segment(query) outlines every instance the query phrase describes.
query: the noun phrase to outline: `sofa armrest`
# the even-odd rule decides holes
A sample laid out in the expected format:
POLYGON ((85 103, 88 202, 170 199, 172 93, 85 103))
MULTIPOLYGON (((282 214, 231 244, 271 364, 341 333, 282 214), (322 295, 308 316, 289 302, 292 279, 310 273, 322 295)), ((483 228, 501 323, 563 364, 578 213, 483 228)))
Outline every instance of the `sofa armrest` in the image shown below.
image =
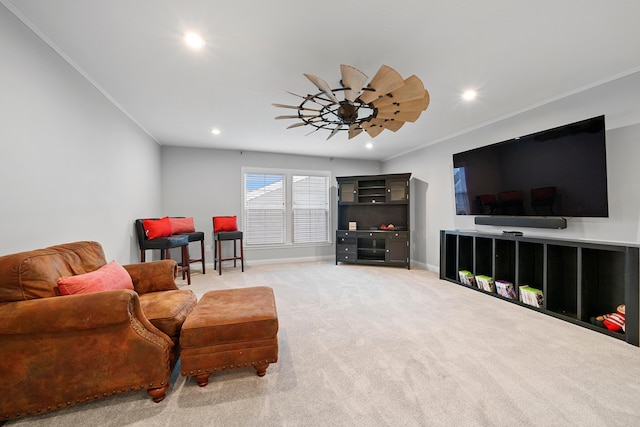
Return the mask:
POLYGON ((0 306, 0 335, 59 334, 91 330, 129 324, 134 319, 149 332, 164 339, 165 335, 151 324, 142 312, 137 293, 128 289, 102 292, 46 298, 7 303, 0 306))
POLYGON ((177 263, 173 260, 163 260, 157 261, 124 265, 123 267, 128 271, 132 279, 135 291, 141 294, 152 292, 172 290, 178 290, 175 280, 177 273, 177 263))

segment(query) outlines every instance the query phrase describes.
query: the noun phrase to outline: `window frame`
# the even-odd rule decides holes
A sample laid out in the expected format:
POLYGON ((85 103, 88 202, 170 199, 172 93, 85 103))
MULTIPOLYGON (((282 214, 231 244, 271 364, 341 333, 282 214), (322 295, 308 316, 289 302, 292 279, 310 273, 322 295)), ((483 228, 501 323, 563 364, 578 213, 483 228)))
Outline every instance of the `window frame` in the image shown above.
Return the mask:
POLYGON ((247 243, 251 240, 244 236, 245 248, 250 249, 296 247, 306 247, 329 246, 333 245, 333 235, 332 231, 333 217, 332 211, 334 203, 331 198, 331 193, 332 173, 328 170, 313 170, 278 168, 250 167, 241 167, 241 192, 242 206, 241 210, 242 224, 244 224, 247 216, 246 209, 246 174, 284 175, 285 196, 284 219, 284 243, 275 243, 253 244, 247 243), (327 217, 326 232, 326 241, 318 242, 314 242, 294 243, 293 192, 293 176, 318 176, 325 177, 326 181, 325 195, 326 199, 326 213, 327 217))

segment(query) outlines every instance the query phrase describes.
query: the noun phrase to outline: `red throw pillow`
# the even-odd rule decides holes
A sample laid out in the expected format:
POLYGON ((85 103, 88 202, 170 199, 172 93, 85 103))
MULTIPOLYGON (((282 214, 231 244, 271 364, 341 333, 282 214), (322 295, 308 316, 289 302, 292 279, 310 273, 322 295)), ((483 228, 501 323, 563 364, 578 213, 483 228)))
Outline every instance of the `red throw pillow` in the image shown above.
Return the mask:
POLYGON ((113 290, 124 289, 134 290, 132 279, 126 269, 114 261, 111 262, 92 272, 66 277, 62 277, 57 280, 58 287, 61 295, 68 295, 89 293, 113 290))
POLYGON ((170 217, 169 219, 171 227, 172 234, 189 233, 195 232, 194 220, 192 217, 186 218, 180 218, 170 217))
POLYGON ((159 219, 143 219, 143 227, 148 239, 152 239, 171 236, 172 232, 171 225, 170 221, 168 217, 166 217, 159 219))
POLYGON ((236 216, 217 216, 213 218, 213 225, 214 233, 225 231, 238 231, 236 216))

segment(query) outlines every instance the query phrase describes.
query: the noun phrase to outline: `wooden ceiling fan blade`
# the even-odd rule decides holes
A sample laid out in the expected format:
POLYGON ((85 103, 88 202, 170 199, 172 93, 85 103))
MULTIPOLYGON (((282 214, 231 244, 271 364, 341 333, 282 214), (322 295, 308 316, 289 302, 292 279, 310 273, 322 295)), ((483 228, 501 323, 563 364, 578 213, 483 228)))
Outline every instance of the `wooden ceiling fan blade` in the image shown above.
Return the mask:
POLYGON ((413 75, 405 80, 403 86, 372 102, 375 107, 380 108, 380 107, 394 103, 402 103, 422 98, 424 95, 425 89, 421 80, 417 76, 413 75))
POLYGON ((400 104, 403 110, 418 110, 422 111, 426 110, 429 105, 430 101, 430 96, 427 90, 424 90, 423 95, 421 98, 416 99, 406 102, 400 104))
POLYGON ((321 102, 317 98, 312 95, 307 95, 303 96, 290 91, 286 90, 283 89, 283 91, 294 96, 298 97, 310 102, 323 106, 323 107, 327 105, 326 102, 327 101, 321 102))
POLYGON ((384 128, 389 130, 395 132, 401 128, 404 124, 405 123, 404 121, 396 120, 387 120, 383 126, 384 126, 384 128))
POLYGON ((323 92, 335 103, 339 103, 338 99, 336 98, 327 82, 321 78, 317 76, 310 74, 305 73, 304 76, 308 78, 314 85, 323 92))
POLYGON ((394 119, 394 115, 398 113, 400 111, 400 107, 395 105, 389 105, 378 109, 377 112, 376 118, 381 119, 394 119))
POLYGON ((384 129, 383 127, 374 123, 369 122, 365 122, 360 126, 368 133, 370 137, 374 138, 380 134, 384 129))
POLYGON ((307 136, 313 133, 319 131, 317 130, 323 129, 322 127, 318 127, 316 128, 310 132, 304 135, 305 136, 307 136))
POLYGON ((312 98, 311 95, 305 95, 307 96, 300 95, 290 91, 283 89, 281 89, 285 92, 289 94, 300 98, 305 99, 307 100, 312 98))
POLYGON ((373 124, 395 132, 401 128, 405 122, 393 119, 383 119, 378 117, 371 120, 372 125, 373 124))
POLYGON ((301 107, 297 106, 287 105, 283 104, 274 103, 270 104, 275 107, 283 108, 298 109, 301 107))
POLYGON ((383 118, 398 120, 406 122, 414 122, 418 119, 422 112, 421 110, 412 110, 408 111, 397 111, 393 113, 384 113, 381 115, 379 111, 378 117, 383 118))
POLYGON ((299 110, 312 111, 319 112, 322 110, 306 107, 295 106, 282 104, 272 103, 272 106, 282 108, 286 108, 299 110))
POLYGON ((377 126, 373 127, 370 127, 365 129, 365 130, 369 135, 371 138, 375 138, 377 136, 384 130, 384 128, 377 126))
POLYGON ((287 127, 286 129, 289 129, 298 127, 307 125, 309 123, 303 122, 297 122, 299 123, 295 123, 287 127))
POLYGON ((341 72, 342 84, 349 89, 345 90, 345 99, 352 102, 355 100, 365 84, 368 78, 363 72, 349 65, 341 64, 340 66, 341 72))
POLYGON ((360 126, 356 124, 351 124, 348 130, 348 139, 351 139, 363 132, 363 130, 360 126))
POLYGON ((429 96, 426 90, 423 98, 399 104, 400 105, 392 104, 381 107, 377 109, 377 118, 414 122, 428 106, 429 102, 429 96))
POLYGON ((328 140, 340 131, 343 125, 341 123, 340 125, 333 129, 331 133, 327 138, 327 140, 328 140))
POLYGON ((403 86, 404 84, 404 80, 400 74, 392 68, 385 65, 382 65, 368 86, 374 90, 370 91, 364 91, 360 96, 360 100, 365 103, 369 103, 388 93, 393 91, 403 86))

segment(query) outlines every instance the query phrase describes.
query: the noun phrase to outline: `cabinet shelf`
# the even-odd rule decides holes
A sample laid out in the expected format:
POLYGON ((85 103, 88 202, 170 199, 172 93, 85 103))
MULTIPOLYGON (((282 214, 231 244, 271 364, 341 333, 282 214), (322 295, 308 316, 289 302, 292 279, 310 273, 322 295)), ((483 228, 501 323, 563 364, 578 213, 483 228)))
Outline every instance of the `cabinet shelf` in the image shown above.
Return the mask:
POLYGON ((440 231, 440 278, 502 299, 628 342, 638 347, 639 341, 639 247, 623 244, 497 235, 472 232, 440 231), (512 283, 516 298, 511 299, 494 292, 484 291, 473 285, 463 284, 459 274, 460 270, 468 270, 473 276, 482 275, 512 283), (625 331, 613 332, 592 324, 590 319, 599 315, 614 312, 619 304, 625 304, 626 310, 625 331), (525 285, 539 289, 543 296, 541 308, 532 307, 523 302, 519 287, 525 285))
POLYGON ((336 262, 353 263, 378 264, 409 267, 410 252, 409 247, 409 182, 411 174, 396 174, 338 177, 338 224, 336 233, 336 262), (393 224, 395 229, 389 232, 380 227, 393 224), (355 245, 355 253, 349 252, 347 245, 355 245), (355 242, 344 239, 356 238, 355 242))

